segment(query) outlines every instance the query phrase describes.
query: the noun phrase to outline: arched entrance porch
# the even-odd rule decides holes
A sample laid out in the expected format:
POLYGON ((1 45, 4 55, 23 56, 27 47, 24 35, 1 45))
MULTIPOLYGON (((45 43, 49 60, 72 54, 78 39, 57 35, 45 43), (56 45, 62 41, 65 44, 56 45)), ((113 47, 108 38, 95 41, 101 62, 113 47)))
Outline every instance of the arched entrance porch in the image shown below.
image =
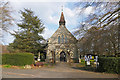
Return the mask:
POLYGON ((60 51, 60 62, 66 62, 66 54, 63 50, 61 53, 60 51))

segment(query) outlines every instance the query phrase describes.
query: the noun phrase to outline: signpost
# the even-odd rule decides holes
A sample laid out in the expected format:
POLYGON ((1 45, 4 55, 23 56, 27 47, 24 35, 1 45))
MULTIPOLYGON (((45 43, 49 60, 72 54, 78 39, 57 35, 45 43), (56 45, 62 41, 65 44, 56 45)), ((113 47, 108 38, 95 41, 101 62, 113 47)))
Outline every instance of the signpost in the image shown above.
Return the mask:
POLYGON ((96 69, 99 65, 98 58, 98 56, 95 56, 95 57, 91 55, 87 55, 89 56, 85 55, 84 57, 85 59, 86 65, 89 65, 87 66, 91 65, 90 60, 93 61, 91 60, 95 60, 94 64, 95 62, 96 65, 96 69))
POLYGON ((87 61, 87 56, 85 54, 85 61, 87 61))
POLYGON ((96 60, 95 58, 96 62, 96 68, 97 68, 99 64, 98 61, 98 56, 95 56, 96 60))
POLYGON ((90 56, 88 56, 87 59, 87 64, 89 67, 90 63, 90 56))

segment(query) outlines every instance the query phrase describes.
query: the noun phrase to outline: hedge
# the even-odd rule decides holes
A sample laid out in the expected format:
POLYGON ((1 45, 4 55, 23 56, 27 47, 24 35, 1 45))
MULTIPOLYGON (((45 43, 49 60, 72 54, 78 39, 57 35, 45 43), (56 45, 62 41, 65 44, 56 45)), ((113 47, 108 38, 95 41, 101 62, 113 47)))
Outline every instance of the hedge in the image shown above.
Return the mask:
POLYGON ((79 61, 79 59, 77 58, 73 58, 73 62, 75 63, 78 63, 79 61))
POLYGON ((99 57, 98 59, 99 65, 97 70, 101 72, 115 73, 120 74, 120 57, 99 57))
POLYGON ((8 54, 2 54, 2 64, 5 65, 7 64, 8 65, 21 66, 30 65, 34 63, 34 55, 30 53, 10 53, 8 54))

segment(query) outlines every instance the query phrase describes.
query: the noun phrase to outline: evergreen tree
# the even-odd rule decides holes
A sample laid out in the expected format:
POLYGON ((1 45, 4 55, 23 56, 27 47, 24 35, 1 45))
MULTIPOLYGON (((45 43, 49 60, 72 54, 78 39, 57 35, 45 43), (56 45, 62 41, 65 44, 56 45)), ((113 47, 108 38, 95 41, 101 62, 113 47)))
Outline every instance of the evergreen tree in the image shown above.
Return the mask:
POLYGON ((14 35, 16 39, 15 38, 14 42, 9 45, 10 48, 21 51, 26 52, 37 53, 42 50, 42 46, 41 41, 45 39, 40 35, 43 31, 44 30, 44 26, 42 22, 38 17, 34 15, 33 11, 32 11, 28 9, 24 9, 24 11, 20 11, 22 15, 21 18, 22 18, 21 23, 19 23, 17 24, 20 29, 13 34, 11 35, 14 35))

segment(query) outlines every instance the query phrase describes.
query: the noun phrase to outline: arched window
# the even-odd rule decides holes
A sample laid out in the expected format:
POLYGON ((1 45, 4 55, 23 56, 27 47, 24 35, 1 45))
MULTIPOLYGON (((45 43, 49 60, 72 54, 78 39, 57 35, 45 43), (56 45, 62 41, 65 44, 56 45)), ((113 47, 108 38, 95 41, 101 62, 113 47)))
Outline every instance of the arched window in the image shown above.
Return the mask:
POLYGON ((58 44, 60 44, 60 36, 58 36, 58 44))
POLYGON ((64 35, 62 35, 62 43, 64 43, 64 35))
POLYGON ((67 43, 67 36, 65 36, 65 43, 67 43))

